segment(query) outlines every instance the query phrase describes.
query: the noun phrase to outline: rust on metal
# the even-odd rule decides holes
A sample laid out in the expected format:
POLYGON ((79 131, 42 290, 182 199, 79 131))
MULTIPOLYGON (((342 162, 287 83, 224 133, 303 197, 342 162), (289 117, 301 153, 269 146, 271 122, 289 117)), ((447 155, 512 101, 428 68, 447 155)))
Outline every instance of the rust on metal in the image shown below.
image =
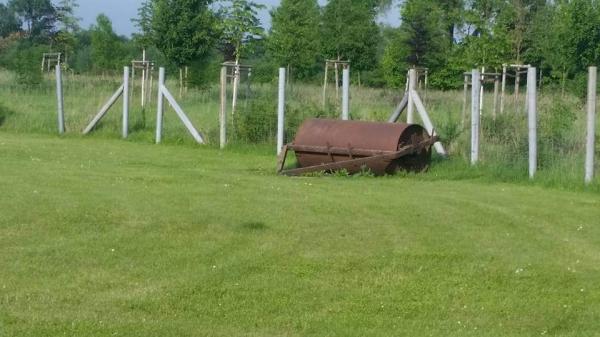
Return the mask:
POLYGON ((293 143, 287 145, 279 162, 278 172, 288 175, 298 175, 312 172, 344 170, 351 174, 357 173, 366 168, 376 175, 392 174, 400 170, 415 172, 425 171, 429 166, 431 158, 431 145, 439 139, 430 136, 424 128, 419 125, 321 119, 310 119, 302 124, 293 143), (286 155, 290 150, 295 151, 298 167, 290 170, 283 170, 286 155))

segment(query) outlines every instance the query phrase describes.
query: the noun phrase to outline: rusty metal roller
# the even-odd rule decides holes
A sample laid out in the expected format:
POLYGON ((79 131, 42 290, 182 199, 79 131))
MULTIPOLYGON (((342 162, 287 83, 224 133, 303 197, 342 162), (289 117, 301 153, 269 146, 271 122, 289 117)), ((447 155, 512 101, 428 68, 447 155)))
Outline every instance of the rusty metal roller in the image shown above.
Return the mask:
POLYGON ((287 145, 280 161, 280 172, 289 175, 296 175, 319 171, 333 171, 345 169, 351 174, 356 173, 366 168, 377 175, 392 174, 399 170, 418 172, 428 169, 431 158, 431 146, 438 138, 430 137, 425 129, 419 125, 323 119, 311 119, 304 122, 299 129, 293 143, 287 145), (295 152, 299 168, 284 171, 283 166, 289 149, 295 152))

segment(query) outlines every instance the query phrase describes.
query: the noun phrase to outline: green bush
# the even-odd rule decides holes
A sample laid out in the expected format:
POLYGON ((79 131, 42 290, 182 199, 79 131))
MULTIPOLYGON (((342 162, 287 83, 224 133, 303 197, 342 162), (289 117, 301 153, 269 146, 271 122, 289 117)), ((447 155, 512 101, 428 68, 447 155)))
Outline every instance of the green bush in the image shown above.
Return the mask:
POLYGON ((40 61, 44 52, 48 49, 43 46, 37 46, 25 41, 24 41, 17 44, 12 58, 13 62, 12 66, 17 76, 17 82, 22 85, 29 86, 35 86, 41 84, 43 79, 42 72, 40 68, 40 61))

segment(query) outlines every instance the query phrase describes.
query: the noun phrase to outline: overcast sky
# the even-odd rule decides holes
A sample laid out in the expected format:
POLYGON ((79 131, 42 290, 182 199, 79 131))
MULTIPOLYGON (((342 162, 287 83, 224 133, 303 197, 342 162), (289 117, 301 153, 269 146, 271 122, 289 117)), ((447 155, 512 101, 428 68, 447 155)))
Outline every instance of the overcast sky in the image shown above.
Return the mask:
MULTIPOLYGON (((78 0, 79 6, 76 15, 82 19, 81 22, 82 27, 87 28, 94 23, 98 14, 104 13, 112 20, 115 31, 119 34, 128 36, 136 30, 130 19, 137 17, 137 10, 143 0, 78 0)), ((280 0, 253 0, 256 2, 266 5, 267 9, 261 11, 260 16, 261 20, 266 28, 270 27, 270 19, 269 10, 279 5, 280 0)), ((395 5, 386 16, 380 21, 393 25, 399 25, 399 10, 395 5)), ((327 0, 319 0, 320 4, 324 4, 327 0)), ((6 3, 8 0, 0 0, 0 3, 6 3)))

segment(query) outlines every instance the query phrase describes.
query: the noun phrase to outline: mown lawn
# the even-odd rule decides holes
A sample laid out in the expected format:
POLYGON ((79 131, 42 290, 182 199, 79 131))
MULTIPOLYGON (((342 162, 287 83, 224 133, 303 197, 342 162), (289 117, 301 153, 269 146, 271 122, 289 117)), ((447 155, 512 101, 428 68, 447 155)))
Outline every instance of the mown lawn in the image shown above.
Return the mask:
POLYGON ((600 194, 468 180, 455 181, 414 177, 325 177, 295 178, 279 177, 274 174, 275 157, 265 147, 239 148, 224 151, 194 146, 155 145, 107 139, 0 133, 0 336, 530 336, 596 336, 600 330, 600 194))

